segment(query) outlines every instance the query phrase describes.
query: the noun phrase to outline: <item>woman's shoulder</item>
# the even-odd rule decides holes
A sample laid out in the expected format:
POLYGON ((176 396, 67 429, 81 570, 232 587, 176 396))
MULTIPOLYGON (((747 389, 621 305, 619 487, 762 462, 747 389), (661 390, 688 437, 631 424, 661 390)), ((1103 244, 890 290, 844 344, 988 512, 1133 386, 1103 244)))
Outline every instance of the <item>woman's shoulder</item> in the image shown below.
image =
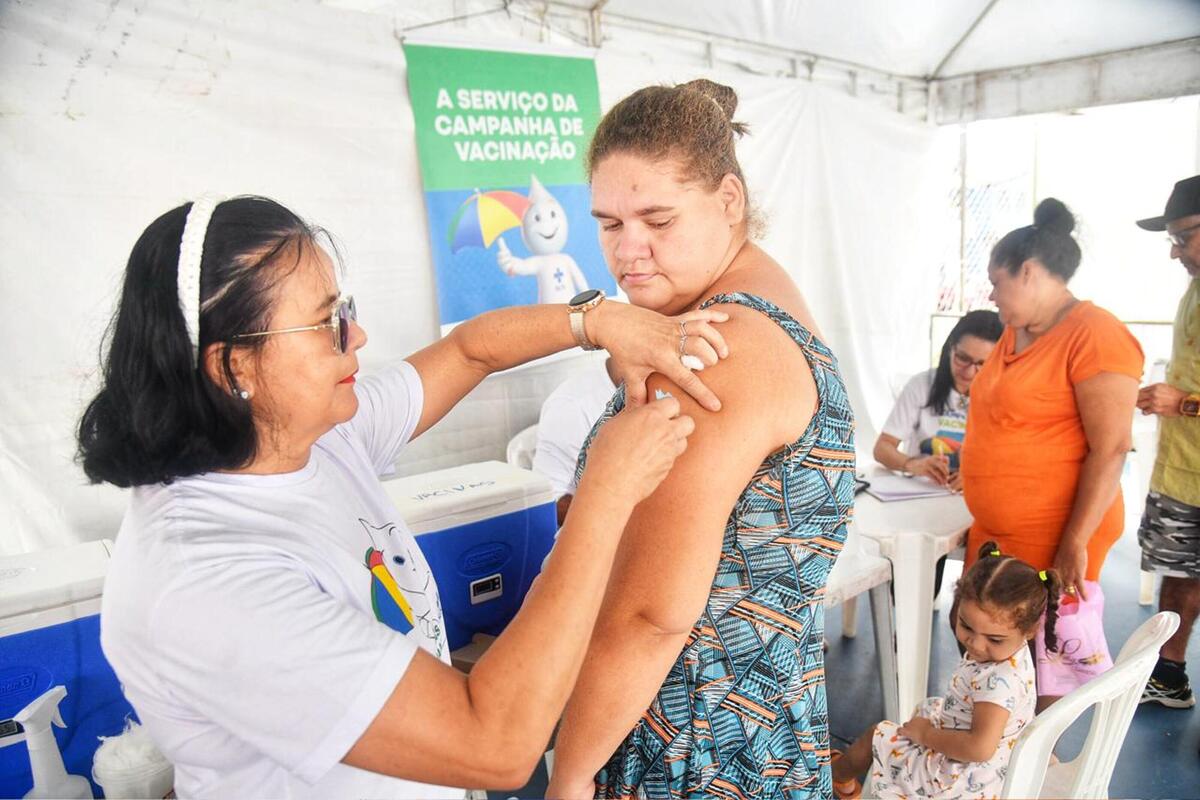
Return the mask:
POLYGON ((1080 354, 1099 354, 1107 360, 1114 358, 1125 360, 1137 361, 1136 368, 1140 372, 1143 355, 1140 344, 1126 325, 1111 312, 1088 301, 1081 301, 1076 312, 1071 315, 1073 326, 1068 339, 1073 343, 1073 349, 1080 354))
POLYGON ((718 295, 711 307, 718 307, 729 315, 729 319, 718 327, 729 348, 729 355, 713 367, 707 368, 701 376, 706 382, 719 374, 733 376, 733 389, 751 394, 773 385, 792 386, 797 372, 790 367, 800 368, 806 361, 796 334, 786 320, 758 305, 739 302, 727 302, 729 295, 718 295))
POLYGON ((1070 338, 1087 341, 1115 341, 1123 343, 1134 340, 1133 335, 1125 324, 1111 312, 1089 301, 1080 301, 1078 305, 1068 317, 1071 325, 1070 338))
POLYGON ((782 266, 756 245, 737 258, 742 267, 732 271, 710 286, 705 295, 704 305, 717 304, 738 305, 752 309, 767 317, 790 320, 818 336, 815 320, 801 291, 791 276, 782 266))
POLYGON ((912 375, 906 382, 903 389, 903 394, 907 394, 912 393, 919 396, 924 400, 927 396, 933 384, 936 373, 936 368, 930 368, 912 375))
POLYGON ((714 415, 695 407, 685 393, 662 376, 654 376, 647 386, 653 391, 661 389, 677 396, 696 420, 698 429, 720 431, 730 445, 737 443, 756 449, 761 445, 766 453, 776 448, 780 441, 792 441, 802 434, 816 406, 818 391, 807 354, 795 335, 776 318, 745 302, 726 302, 729 294, 717 294, 711 307, 718 307, 730 316, 719 328, 730 354, 697 376, 721 399, 722 411, 714 415), (762 414, 765 408, 772 409, 774 413, 762 414))
MULTIPOLYGON (((742 282, 735 284, 714 286, 700 306, 707 309, 718 308, 730 315, 730 320, 719 327, 720 332, 732 331, 736 336, 739 331, 750 331, 749 339, 757 340, 763 333, 774 330, 780 332, 779 341, 794 339, 798 328, 807 331, 812 321, 801 298, 788 292, 780 291, 769 283, 742 282)), ((748 343, 753 347, 757 342, 767 348, 771 343, 767 340, 762 342, 752 341, 748 343)))
POLYGON ((1084 300, 1079 302, 1076 312, 1071 315, 1074 319, 1077 328, 1109 330, 1114 329, 1125 329, 1125 325, 1113 313, 1091 301, 1084 300))

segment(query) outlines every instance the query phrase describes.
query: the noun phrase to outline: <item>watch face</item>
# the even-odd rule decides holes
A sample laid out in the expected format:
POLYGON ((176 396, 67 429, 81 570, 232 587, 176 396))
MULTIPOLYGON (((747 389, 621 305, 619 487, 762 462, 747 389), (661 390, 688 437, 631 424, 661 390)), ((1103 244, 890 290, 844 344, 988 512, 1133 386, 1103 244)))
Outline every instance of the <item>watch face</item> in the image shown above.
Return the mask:
POLYGON ((1180 410, 1182 414, 1192 416, 1200 416, 1200 398, 1194 398, 1188 397, 1181 404, 1180 410))
POLYGON ((590 302, 598 297, 603 293, 598 289, 588 289, 574 296, 569 302, 569 306, 578 306, 590 302))

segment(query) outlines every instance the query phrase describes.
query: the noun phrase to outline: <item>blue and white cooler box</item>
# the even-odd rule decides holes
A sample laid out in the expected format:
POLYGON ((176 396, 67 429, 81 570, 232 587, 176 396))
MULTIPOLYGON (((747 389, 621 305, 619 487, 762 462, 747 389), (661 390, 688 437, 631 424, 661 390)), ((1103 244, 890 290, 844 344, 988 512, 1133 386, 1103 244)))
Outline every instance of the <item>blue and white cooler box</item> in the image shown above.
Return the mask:
MULTIPOLYGON (((67 773, 90 776, 93 756, 99 744, 98 736, 115 736, 122 731, 126 716, 134 713, 122 693, 117 678, 101 652, 99 634, 100 601, 112 545, 108 539, 14 556, 0 558, 0 721, 12 719, 13 715, 55 685, 65 685, 68 694, 59 707, 66 728, 53 727, 67 773)), ((0 798, 21 797, 33 786, 26 743, 20 741, 0 748, 0 798)), ((3 734, 13 727, 0 724, 0 745, 6 744, 3 734)), ((92 783, 93 792, 99 794, 99 787, 92 783)))
POLYGON ((556 497, 548 479, 499 461, 488 461, 387 481, 383 484, 417 541, 437 581, 451 650, 467 645, 475 633, 499 634, 518 610, 551 547, 557 530, 556 497))

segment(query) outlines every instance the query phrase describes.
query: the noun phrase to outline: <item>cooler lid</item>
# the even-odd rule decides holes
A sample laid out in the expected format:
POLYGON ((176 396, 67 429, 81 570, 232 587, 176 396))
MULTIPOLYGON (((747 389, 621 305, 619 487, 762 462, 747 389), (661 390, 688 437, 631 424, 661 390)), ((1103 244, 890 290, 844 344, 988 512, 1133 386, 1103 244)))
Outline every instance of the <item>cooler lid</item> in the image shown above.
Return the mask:
POLYGON ((446 529, 555 502, 556 495, 549 481, 541 475, 498 461, 486 461, 385 481, 383 486, 397 507, 403 520, 414 534, 446 529))
POLYGON ((111 540, 105 539, 43 550, 12 556, 0 557, 0 619, 58 607, 85 600, 100 598, 113 544, 111 540))

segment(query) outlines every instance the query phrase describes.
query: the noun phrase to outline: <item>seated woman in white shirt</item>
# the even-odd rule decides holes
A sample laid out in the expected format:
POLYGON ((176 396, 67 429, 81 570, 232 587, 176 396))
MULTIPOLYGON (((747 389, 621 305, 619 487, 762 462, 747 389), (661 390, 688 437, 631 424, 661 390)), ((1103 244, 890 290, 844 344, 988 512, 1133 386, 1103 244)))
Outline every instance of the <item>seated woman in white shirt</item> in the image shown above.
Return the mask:
POLYGON ((587 436, 603 413, 620 382, 614 360, 610 357, 602 361, 593 361, 571 375, 552 391, 543 404, 537 428, 537 441, 531 469, 550 480, 557 499, 556 509, 558 525, 562 525, 577 489, 575 477, 579 455, 587 436))
POLYGON ((625 304, 599 302, 571 318, 565 305, 507 308, 481 315, 415 354, 359 379, 358 352, 367 342, 351 299, 339 294, 337 272, 315 229, 278 203, 254 196, 186 204, 165 213, 146 228, 130 255, 121 299, 110 331, 102 385, 79 423, 81 466, 92 481, 133 488, 106 580, 101 617, 102 647, 153 742, 174 764, 179 797, 463 798, 462 787, 513 788, 523 785, 536 765, 579 671, 617 548, 634 506, 659 486, 694 428, 674 397, 645 404, 645 378, 654 372, 672 375, 707 408, 719 408, 717 399, 680 362, 677 346, 680 323, 713 348, 700 354, 711 366, 728 348, 710 322, 729 318, 724 312, 692 311, 672 318, 625 304), (467 676, 450 667, 441 603, 429 566, 381 484, 407 443, 429 429, 488 374, 579 344, 605 347, 617 357, 638 405, 607 426, 548 563, 508 627, 467 676))
POLYGON ((925 477, 957 491, 961 489, 961 480, 958 470, 958 453, 965 433, 971 384, 1004 330, 998 314, 990 310, 975 310, 964 315, 953 328, 943 345, 938 366, 914 375, 902 390, 874 446, 874 458, 885 467, 925 477))

